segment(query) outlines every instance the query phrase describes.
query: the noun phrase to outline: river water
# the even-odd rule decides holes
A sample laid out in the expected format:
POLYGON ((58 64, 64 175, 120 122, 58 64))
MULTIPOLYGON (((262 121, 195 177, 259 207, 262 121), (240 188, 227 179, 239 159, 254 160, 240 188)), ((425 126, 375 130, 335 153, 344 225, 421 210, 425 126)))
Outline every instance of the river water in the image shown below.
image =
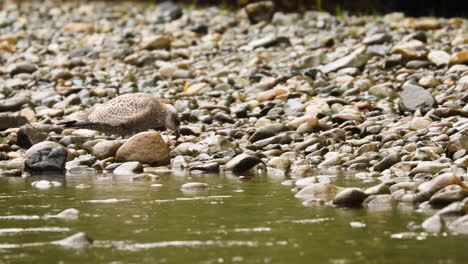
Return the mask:
MULTIPOLYGON (((421 223, 427 216, 407 206, 398 206, 379 210, 334 208, 330 206, 306 207, 295 197, 291 186, 281 185, 285 178, 264 176, 242 181, 233 176, 213 175, 162 176, 158 181, 133 182, 127 177, 118 177, 110 175, 77 175, 61 179, 62 186, 43 190, 30 186, 33 179, 11 178, 0 178, 0 263, 340 263, 467 263, 468 251, 464 249, 468 241, 468 237, 443 234, 433 235, 410 227, 421 223), (46 243, 64 238, 83 231, 95 240, 93 245, 83 248, 70 248, 46 243), (181 184, 194 181, 209 183, 212 189, 188 193, 180 190, 181 184), (79 220, 66 220, 45 217, 69 208, 74 208, 80 211, 79 220), (88 184, 89 188, 75 188, 81 184, 88 184), (157 182, 162 187, 152 187, 157 182)), ((340 186, 369 186, 378 183, 373 181, 365 183, 341 173, 331 173, 330 180, 340 186)))

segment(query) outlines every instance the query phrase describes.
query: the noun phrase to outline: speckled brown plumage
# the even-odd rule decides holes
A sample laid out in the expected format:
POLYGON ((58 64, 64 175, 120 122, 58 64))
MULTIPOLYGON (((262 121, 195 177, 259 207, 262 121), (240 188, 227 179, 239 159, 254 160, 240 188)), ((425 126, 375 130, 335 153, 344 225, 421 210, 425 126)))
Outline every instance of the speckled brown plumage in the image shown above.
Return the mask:
POLYGON ((83 111, 75 113, 66 118, 62 123, 67 127, 87 128, 100 131, 106 133, 124 135, 130 135, 150 129, 164 130, 168 128, 175 131, 178 137, 180 120, 176 109, 171 105, 161 103, 157 98, 149 94, 143 93, 134 93, 119 96, 101 105, 97 105, 83 111))

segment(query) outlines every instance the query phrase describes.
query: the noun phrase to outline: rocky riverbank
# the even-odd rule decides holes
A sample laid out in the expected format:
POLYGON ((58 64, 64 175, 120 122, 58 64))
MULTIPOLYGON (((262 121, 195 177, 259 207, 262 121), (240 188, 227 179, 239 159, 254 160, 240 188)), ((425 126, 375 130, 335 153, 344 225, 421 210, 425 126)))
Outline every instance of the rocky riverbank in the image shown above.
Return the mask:
MULTIPOLYGON (((445 207, 425 224, 430 231, 442 231, 449 216, 466 214, 468 190, 465 184, 468 164, 468 22, 460 18, 409 18, 398 12, 376 17, 336 17, 323 12, 289 13, 274 12, 271 2, 255 3, 235 12, 214 7, 202 9, 181 8, 168 2, 158 5, 143 3, 119 2, 112 5, 101 2, 83 4, 47 2, 5 4, 0 14, 0 173, 4 176, 25 176, 43 173, 58 175, 109 172, 122 175, 135 175, 134 180, 157 179, 158 172, 188 173, 207 172, 235 174, 243 178, 262 174, 293 179, 283 183, 296 186, 296 197, 305 199, 306 206, 330 202, 338 206, 385 206, 396 202, 418 204, 424 209, 445 207), (150 93, 175 106, 180 113, 182 121, 181 136, 174 145, 170 133, 144 132, 125 140, 88 129, 64 129, 56 124, 66 116, 122 94, 137 92, 150 93), (364 179, 379 178, 383 183, 368 189, 342 188, 320 181, 316 171, 322 168, 362 171, 355 176, 364 179)), ((465 216, 450 226, 455 231, 468 233, 465 216)))

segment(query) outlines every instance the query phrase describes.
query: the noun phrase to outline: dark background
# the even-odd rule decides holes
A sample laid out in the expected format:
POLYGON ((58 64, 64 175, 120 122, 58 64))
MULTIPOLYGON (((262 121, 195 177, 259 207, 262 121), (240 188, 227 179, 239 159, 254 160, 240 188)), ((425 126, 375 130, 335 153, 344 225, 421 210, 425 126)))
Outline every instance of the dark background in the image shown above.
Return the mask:
MULTIPOLYGON (((409 16, 438 16, 451 17, 458 16, 468 18, 468 0, 395 0, 391 1, 379 0, 293 0, 272 0, 276 5, 279 10, 290 11, 294 11, 315 10, 319 7, 324 10, 334 14, 338 10, 344 10, 351 14, 383 14, 391 12, 400 11, 409 16)), ((184 2, 190 4, 205 5, 203 4, 214 5, 223 5, 235 8, 242 7, 249 3, 258 2, 254 0, 179 0, 178 2, 184 2)))

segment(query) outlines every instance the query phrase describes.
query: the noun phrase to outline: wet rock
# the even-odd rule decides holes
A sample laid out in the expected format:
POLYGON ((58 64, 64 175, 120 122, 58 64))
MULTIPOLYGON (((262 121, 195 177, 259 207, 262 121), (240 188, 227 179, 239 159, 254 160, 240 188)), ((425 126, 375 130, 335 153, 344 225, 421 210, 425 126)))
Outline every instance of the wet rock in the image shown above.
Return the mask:
POLYGON ((463 199, 468 196, 468 189, 465 188, 459 185, 449 185, 445 187, 436 192, 429 200, 429 202, 432 206, 437 207, 441 207, 452 203, 452 202, 464 200, 463 199))
POLYGON ((46 147, 48 148, 43 148, 31 154, 25 161, 25 171, 29 172, 32 174, 38 174, 54 172, 57 173, 63 173, 65 170, 65 161, 66 163, 68 153, 64 149, 63 147, 46 147))
POLYGON ((425 220, 422 224, 422 228, 427 232, 438 233, 443 231, 444 227, 444 222, 440 215, 433 215, 425 220))
POLYGON ((268 161, 267 166, 270 167, 282 170, 286 170, 290 167, 291 163, 291 160, 287 158, 283 157, 274 157, 268 161))
POLYGON ((430 110, 437 104, 432 94, 423 88, 421 87, 409 84, 406 84, 402 86, 403 91, 400 95, 400 99, 398 104, 400 111, 405 112, 414 112, 419 109, 423 114, 430 110))
POLYGON ((446 206, 438 211, 437 214, 443 217, 447 216, 450 217, 457 216, 461 216, 465 215, 468 211, 468 200, 466 199, 465 199, 461 202, 454 202, 446 206))
POLYGON ((125 176, 128 175, 132 175, 137 174, 143 172, 143 167, 141 163, 136 161, 131 161, 133 162, 126 162, 120 165, 113 170, 113 173, 116 175, 121 175, 125 176))
POLYGON ((190 164, 190 166, 189 168, 191 171, 196 170, 207 172, 219 172, 220 168, 220 164, 217 162, 207 162, 209 163, 190 164))
POLYGON ((141 173, 143 174, 139 174, 131 178, 131 181, 151 181, 158 180, 160 177, 157 175, 150 173, 141 173))
POLYGON ((425 182, 418 186, 419 195, 421 199, 426 200, 428 199, 434 194, 438 191, 447 186, 455 184, 456 185, 462 186, 463 188, 467 188, 466 187, 461 180, 457 177, 450 173, 446 173, 438 176, 427 182, 425 182))
POLYGON ((123 145, 125 141, 121 140, 112 140, 114 141, 108 140, 103 141, 99 142, 92 147, 92 152, 91 152, 96 158, 101 159, 105 159, 110 157, 114 157, 116 154, 118 149, 123 145))
POLYGON ((93 239, 89 237, 86 233, 82 232, 79 232, 64 239, 52 242, 52 244, 63 246, 63 247, 80 248, 92 245, 93 243, 93 239))
POLYGON ((272 18, 274 10, 274 3, 271 1, 258 1, 260 2, 251 3, 247 5, 244 9, 247 14, 248 17, 252 23, 257 23, 263 21, 268 21, 272 18))
POLYGON ((339 192, 336 196, 333 201, 333 205, 334 204, 338 206, 351 207, 359 207, 365 199, 367 196, 363 191, 357 188, 346 188, 339 192))
POLYGON ((199 190, 208 189, 209 187, 209 185, 205 183, 197 182, 189 182, 191 183, 186 183, 181 186, 180 188, 183 190, 199 190))
POLYGON ((64 210, 56 215, 48 215, 47 218, 55 218, 67 220, 75 220, 79 218, 79 213, 80 213, 77 209, 71 208, 67 209, 64 210))
POLYGON ((315 183, 307 186, 296 194, 295 197, 298 198, 306 200, 313 199, 313 198, 320 199, 326 201, 333 201, 340 190, 340 188, 332 184, 324 183, 315 183))
POLYGON ((317 178, 318 177, 313 176, 312 177, 308 177, 301 179, 297 180, 295 183, 296 186, 302 188, 303 188, 311 184, 317 183, 319 182, 317 178))
POLYGON ((249 141, 254 142, 271 137, 277 135, 277 134, 288 130, 288 128, 283 124, 272 124, 274 125, 269 125, 258 128, 254 133, 249 139, 249 141))
POLYGON ((392 195, 388 194, 383 194, 379 195, 371 195, 364 200, 363 203, 364 206, 369 208, 376 209, 382 209, 386 210, 391 209, 391 207, 394 202, 392 195))
POLYGON ((377 171, 382 171, 389 168, 393 165, 400 161, 400 156, 397 152, 393 152, 391 153, 385 157, 380 161, 374 165, 374 170, 377 171))
POLYGON ((57 147, 61 148, 65 151, 67 152, 67 161, 71 160, 72 158, 72 156, 64 146, 56 142, 50 141, 44 141, 39 143, 38 143, 29 148, 24 154, 24 158, 26 159, 29 157, 34 153, 44 148, 48 148, 57 147))
POLYGON ((464 234, 464 235, 468 234, 468 215, 466 215, 459 218, 450 224, 448 227, 450 231, 459 234, 464 234))
POLYGON ((167 165, 170 163, 170 153, 167 145, 162 138, 159 132, 148 131, 150 132, 142 132, 132 137, 125 142, 117 151, 115 156, 117 161, 136 161, 154 166, 158 166, 167 165))
POLYGON ((226 162, 225 169, 227 171, 231 171, 237 173, 249 170, 250 169, 256 165, 260 163, 263 163, 260 159, 254 156, 247 154, 244 153, 237 156, 232 159, 227 163, 226 162))
POLYGON ((389 185, 385 183, 382 183, 380 184, 367 188, 364 192, 366 195, 376 195, 389 194, 391 193, 389 185))

